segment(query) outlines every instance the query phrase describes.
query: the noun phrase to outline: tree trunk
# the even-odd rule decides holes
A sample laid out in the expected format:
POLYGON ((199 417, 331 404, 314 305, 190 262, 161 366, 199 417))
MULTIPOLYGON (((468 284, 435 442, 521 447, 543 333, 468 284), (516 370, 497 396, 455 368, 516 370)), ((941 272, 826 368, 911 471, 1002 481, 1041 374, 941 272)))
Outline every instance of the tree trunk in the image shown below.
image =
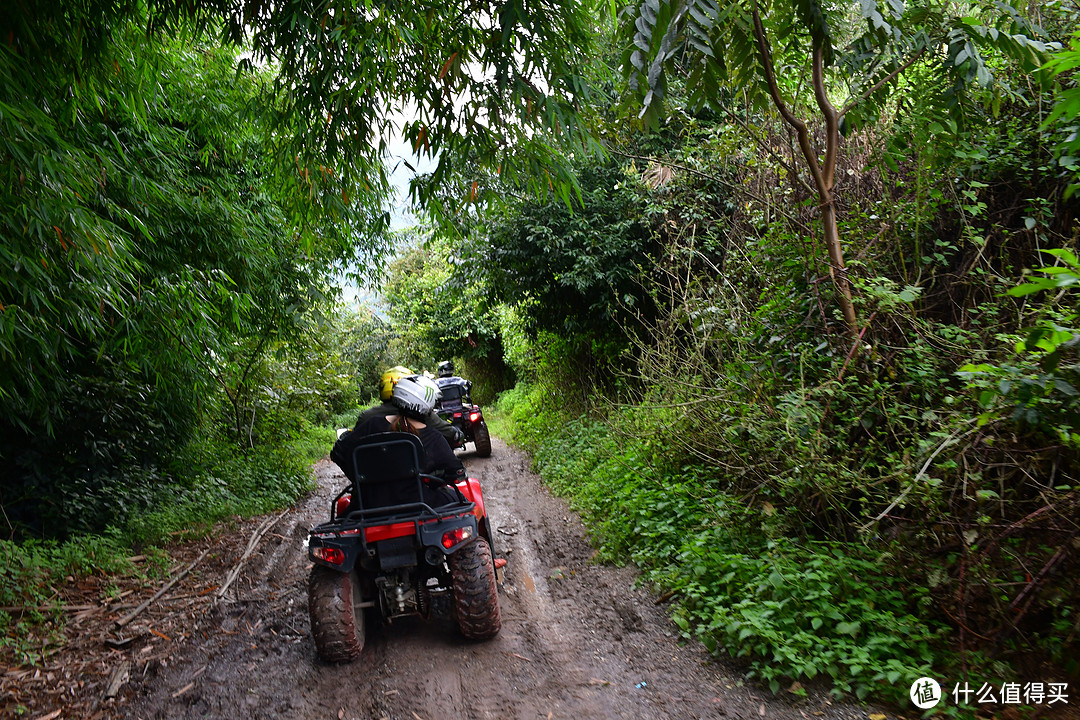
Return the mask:
POLYGON ((857 337, 858 333, 858 323, 844 261, 837 224, 835 207, 832 200, 831 186, 827 198, 822 197, 822 217, 825 241, 828 249, 830 260, 829 270, 837 296, 837 300, 849 331, 851 335, 857 337))
POLYGON ((858 338, 858 325, 837 224, 834 191, 835 183, 835 171, 840 144, 839 114, 828 98, 824 80, 823 53, 820 47, 813 50, 812 69, 813 85, 816 100, 825 120, 826 148, 824 162, 820 172, 814 175, 818 189, 823 226, 823 232, 830 259, 830 273, 837 295, 837 300, 851 335, 858 338))
POLYGON ((783 118, 796 132, 800 148, 818 194, 824 236, 830 259, 829 267, 839 305, 849 334, 854 338, 858 338, 859 330, 837 224, 833 193, 836 163, 839 149, 839 114, 828 99, 824 85, 823 54, 820 46, 813 49, 813 82, 815 97, 825 121, 826 149, 823 162, 819 162, 817 150, 813 145, 807 125, 788 108, 778 88, 770 49, 756 4, 753 9, 754 33, 771 99, 783 118))

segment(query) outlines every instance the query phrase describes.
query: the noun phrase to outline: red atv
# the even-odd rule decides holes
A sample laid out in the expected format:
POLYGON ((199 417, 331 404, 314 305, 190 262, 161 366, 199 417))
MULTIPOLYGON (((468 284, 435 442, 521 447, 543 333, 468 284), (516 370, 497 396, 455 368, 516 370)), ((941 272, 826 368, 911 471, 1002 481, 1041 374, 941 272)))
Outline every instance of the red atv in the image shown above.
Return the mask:
POLYGON ((458 376, 436 378, 436 382, 440 388, 441 396, 437 402, 436 411, 442 418, 462 431, 462 439, 459 447, 464 448, 467 442, 474 442, 477 457, 490 457, 492 450, 490 435, 480 406, 472 403, 469 393, 472 384, 458 376))
POLYGON ((312 632, 319 657, 332 663, 356 659, 363 649, 366 622, 390 622, 403 616, 429 617, 434 600, 446 597, 463 636, 477 641, 494 637, 501 628, 491 530, 478 480, 466 477, 447 484, 442 479, 420 473, 423 448, 417 436, 397 432, 372 435, 355 444, 349 457, 341 457, 340 442, 331 456, 352 480, 332 502, 330 520, 311 529, 308 541, 309 556, 315 563, 309 579, 309 609, 312 632), (446 504, 448 494, 434 495, 433 487, 447 486, 455 499, 446 504))

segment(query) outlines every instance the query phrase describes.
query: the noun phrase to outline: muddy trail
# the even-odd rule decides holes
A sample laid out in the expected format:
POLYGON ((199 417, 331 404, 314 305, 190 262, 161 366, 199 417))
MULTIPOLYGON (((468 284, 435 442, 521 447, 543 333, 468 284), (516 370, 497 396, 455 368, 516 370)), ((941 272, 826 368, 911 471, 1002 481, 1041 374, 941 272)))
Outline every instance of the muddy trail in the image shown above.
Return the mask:
POLYGON ((3 682, 7 710, 21 704, 32 718, 230 718, 440 720, 449 718, 550 719, 753 718, 802 719, 896 718, 895 712, 830 702, 827 694, 811 691, 808 697, 772 693, 742 682, 740 674, 711 658, 699 645, 681 643, 661 601, 635 586, 633 570, 596 564, 581 523, 563 501, 553 497, 529 469, 526 456, 496 439, 490 459, 460 452, 469 474, 481 480, 495 531, 495 553, 508 561, 498 593, 504 626, 495 640, 466 642, 449 619, 399 621, 370 633, 361 659, 349 665, 329 665, 318 660, 309 631, 306 584, 310 566, 304 546, 308 528, 326 518, 330 499, 347 481, 328 459, 315 465, 319 489, 286 512, 236 524, 218 537, 172 549, 178 581, 119 629, 115 621, 128 617, 163 586, 138 588, 112 605, 81 605, 69 622, 70 643, 36 671, 8 670, 3 682))

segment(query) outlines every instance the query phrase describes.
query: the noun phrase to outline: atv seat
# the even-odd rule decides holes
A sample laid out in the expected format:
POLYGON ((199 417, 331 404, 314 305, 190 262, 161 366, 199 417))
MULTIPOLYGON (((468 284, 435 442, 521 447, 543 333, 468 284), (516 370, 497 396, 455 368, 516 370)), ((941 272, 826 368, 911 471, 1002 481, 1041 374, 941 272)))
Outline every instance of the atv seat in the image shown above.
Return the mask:
POLYGON ((466 381, 457 377, 441 378, 437 381, 441 392, 441 396, 438 402, 438 408, 442 410, 457 410, 470 403, 469 390, 470 384, 466 381))
POLYGON ((423 445, 417 436, 403 432, 383 432, 357 439, 351 451, 351 472, 346 473, 352 480, 349 490, 351 500, 342 516, 368 523, 372 521, 383 523, 406 519, 412 520, 421 515, 440 516, 447 505, 467 502, 458 490, 440 478, 420 472, 427 457, 423 445))

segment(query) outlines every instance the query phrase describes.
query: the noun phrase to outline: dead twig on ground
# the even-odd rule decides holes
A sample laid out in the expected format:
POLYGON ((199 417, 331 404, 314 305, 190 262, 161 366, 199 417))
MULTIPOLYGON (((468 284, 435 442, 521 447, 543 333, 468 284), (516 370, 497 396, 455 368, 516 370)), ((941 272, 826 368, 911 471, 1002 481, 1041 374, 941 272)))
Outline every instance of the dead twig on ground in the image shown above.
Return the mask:
POLYGON ((111 676, 106 689, 102 697, 106 699, 115 698, 119 692, 120 687, 128 681, 130 677, 131 662, 124 661, 114 669, 111 676))
POLYGON ((223 598, 229 587, 239 575, 246 559, 252 555, 260 540, 288 511, 287 509, 275 517, 266 519, 253 533, 243 554, 227 575, 226 579, 216 593, 212 604, 216 604, 223 598))
POLYGON ((207 548, 185 569, 176 575, 164 586, 150 598, 142 603, 127 615, 115 622, 115 627, 119 629, 128 624, 190 572, 209 552, 209 548, 207 548))

